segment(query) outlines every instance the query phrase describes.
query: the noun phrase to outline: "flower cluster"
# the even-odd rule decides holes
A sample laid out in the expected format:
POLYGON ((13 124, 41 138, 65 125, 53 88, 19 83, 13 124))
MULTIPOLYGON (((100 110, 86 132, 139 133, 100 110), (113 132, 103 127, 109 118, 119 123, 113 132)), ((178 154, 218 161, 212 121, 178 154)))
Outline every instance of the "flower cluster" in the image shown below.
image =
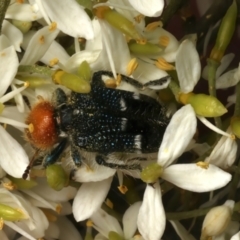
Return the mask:
MULTIPOLYGON (((228 47, 234 43, 237 12, 237 2, 212 3, 204 10, 207 5, 196 1, 199 21, 195 23, 194 34, 183 34, 181 40, 174 36, 175 31, 171 29, 171 23, 178 24, 175 18, 177 10, 186 23, 190 23, 190 7, 183 1, 170 1, 165 5, 163 0, 146 1, 142 0, 112 0, 99 2, 76 0, 1 0, 0 7, 0 213, 0 239, 81 239, 85 233, 85 239, 130 239, 153 240, 181 238, 186 240, 199 239, 240 239, 239 224, 232 217, 234 211, 239 211, 239 202, 235 202, 235 195, 238 190, 239 173, 236 138, 240 137, 240 91, 240 76, 239 59, 234 62, 234 53, 228 53, 228 47), (159 102, 166 110, 165 114, 169 121, 161 141, 158 152, 149 153, 144 161, 140 161, 142 156, 139 152, 107 152, 114 155, 113 162, 101 165, 96 161, 97 151, 83 153, 81 166, 74 164, 79 160, 74 153, 72 143, 74 139, 61 132, 56 136, 52 122, 59 122, 55 109, 62 106, 54 93, 60 88, 66 95, 67 100, 72 91, 81 94, 91 93, 91 81, 93 74, 99 71, 111 71, 114 77, 105 80, 106 87, 133 93, 134 98, 138 99, 140 94, 144 94, 159 102), (121 75, 138 80, 138 86, 122 81, 121 75), (129 156, 137 162, 138 168, 132 168, 126 160, 129 156), (78 229, 70 218, 71 213, 76 221, 82 223, 78 229), (63 142, 58 142, 59 138, 68 138, 68 146, 63 142), (234 88, 235 93, 225 100, 234 88), (175 232, 168 233, 173 226, 175 232), (228 88, 230 93, 221 91, 228 88), (187 223, 183 219, 193 219, 187 223)), ((120 99, 121 108, 126 107, 124 100, 120 99)), ((76 147, 77 153, 82 150, 76 147)))

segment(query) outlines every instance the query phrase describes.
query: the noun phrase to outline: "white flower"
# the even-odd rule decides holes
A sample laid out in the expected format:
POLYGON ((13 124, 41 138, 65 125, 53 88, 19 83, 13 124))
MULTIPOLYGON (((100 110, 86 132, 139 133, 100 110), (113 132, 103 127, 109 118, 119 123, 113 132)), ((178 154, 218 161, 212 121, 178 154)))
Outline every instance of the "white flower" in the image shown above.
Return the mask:
POLYGON ((41 0, 43 1, 36 0, 37 6, 38 4, 39 9, 47 23, 50 24, 50 20, 57 23, 57 27, 63 32, 73 37, 78 38, 82 37, 87 39, 91 39, 94 37, 93 32, 91 21, 84 9, 80 4, 73 0, 67 0, 69 1, 61 0, 54 0, 50 1, 46 0, 41 0))
MULTIPOLYGON (((231 175, 223 171, 219 168, 213 165, 210 165, 205 168, 197 164, 177 164, 169 165, 178 157, 183 153, 190 142, 196 130, 196 121, 195 114, 192 107, 190 105, 186 105, 176 112, 172 118, 165 132, 162 143, 159 150, 158 157, 158 163, 163 169, 161 178, 172 183, 181 188, 195 192, 202 192, 211 191, 225 186, 231 179, 231 175)), ((161 191, 158 183, 153 186, 147 186, 145 192, 142 206, 140 209, 140 213, 138 217, 138 229, 145 239, 158 240, 162 235, 165 228, 158 229, 154 224, 159 221, 165 221, 165 215, 161 200, 161 191), (145 227, 149 222, 149 227, 145 227)))
POLYGON ((115 218, 104 211, 104 210, 100 209, 91 216, 91 220, 93 221, 93 227, 101 234, 98 234, 98 239, 101 235, 104 239, 109 239, 109 233, 112 232, 119 234, 122 237, 127 240, 132 238, 137 229, 137 219, 138 213, 141 203, 142 202, 136 202, 127 209, 123 216, 123 230, 121 227, 119 223, 115 218))

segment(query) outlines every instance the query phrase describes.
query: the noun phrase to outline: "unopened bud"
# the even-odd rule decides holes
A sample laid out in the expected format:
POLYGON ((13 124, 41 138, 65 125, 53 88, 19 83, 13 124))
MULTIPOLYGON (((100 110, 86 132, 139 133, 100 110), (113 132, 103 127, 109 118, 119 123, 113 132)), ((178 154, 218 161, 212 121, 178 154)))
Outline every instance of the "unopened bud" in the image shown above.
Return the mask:
POLYGON ((61 166, 54 164, 56 165, 51 165, 47 167, 46 172, 47 181, 50 187, 57 191, 59 191, 66 186, 67 186, 69 179, 67 175, 61 166))
POLYGON ((23 219, 27 219, 29 217, 25 215, 21 210, 14 208, 11 207, 4 204, 0 204, 0 218, 4 219, 2 220, 11 221, 18 221, 23 219))
POLYGON ((202 228, 201 240, 210 239, 210 237, 216 236, 219 235, 224 232, 228 225, 231 219, 233 206, 234 206, 234 201, 230 200, 227 200, 224 205, 212 208, 207 214, 204 220, 202 228))
POLYGON ((186 94, 181 94, 179 97, 180 101, 185 104, 191 104, 191 105, 196 113, 198 115, 206 117, 217 117, 221 116, 227 112, 227 110, 220 101, 216 98, 215 97, 203 94, 187 94, 187 99, 183 97, 186 96, 186 94))
POLYGON ((89 93, 91 89, 90 83, 81 77, 79 77, 76 75, 69 73, 66 72, 62 70, 56 70, 52 76, 52 79, 54 83, 62 85, 66 87, 75 92, 82 93, 89 93))

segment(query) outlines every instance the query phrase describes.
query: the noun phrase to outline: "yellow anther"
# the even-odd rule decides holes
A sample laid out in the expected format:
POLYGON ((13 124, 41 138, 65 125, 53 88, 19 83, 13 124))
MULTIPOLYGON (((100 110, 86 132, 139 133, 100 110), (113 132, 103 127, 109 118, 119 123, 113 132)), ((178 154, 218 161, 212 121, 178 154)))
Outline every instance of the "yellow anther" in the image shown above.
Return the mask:
POLYGON ((90 220, 89 219, 86 223, 87 228, 88 227, 92 227, 93 226, 93 222, 90 220))
POLYGON ((59 60, 58 58, 53 58, 55 59, 51 59, 49 63, 49 64, 51 67, 57 64, 58 64, 59 60))
POLYGON ((52 22, 50 26, 49 24, 49 31, 54 31, 57 27, 57 23, 56 22, 52 22))
POLYGON ((142 44, 143 45, 147 43, 147 40, 143 38, 141 39, 140 39, 136 41, 138 44, 142 44))
POLYGON ((136 69, 138 65, 137 59, 136 58, 132 58, 128 64, 127 67, 127 74, 128 76, 132 75, 132 74, 136 69))
POLYGON ((160 21, 156 21, 156 22, 149 23, 145 28, 146 33, 147 32, 155 30, 157 27, 162 27, 162 23, 160 21))
POLYGON ((105 86, 108 88, 116 88, 117 86, 116 81, 114 79, 110 78, 111 79, 107 79, 105 82, 105 86))
POLYGON ((170 41, 170 38, 167 36, 163 36, 159 38, 159 44, 162 46, 167 47, 170 41))
POLYGON ((16 3, 23 4, 25 2, 22 0, 17 0, 16 3))
POLYGON ((30 133, 33 133, 34 129, 34 126, 31 122, 28 126, 28 129, 30 133))
POLYGON ((128 190, 128 188, 124 185, 122 185, 118 187, 119 191, 123 194, 125 194, 128 190))
POLYGON ((42 36, 39 38, 39 42, 40 44, 44 44, 45 43, 45 39, 44 36, 42 36))
POLYGON ((163 58, 158 58, 156 62, 155 63, 155 64, 159 69, 167 71, 175 70, 175 66, 169 63, 163 58))
POLYGON ((4 226, 4 223, 3 218, 0 218, 0 230, 2 230, 4 226))
POLYGON ((233 134, 231 134, 231 138, 232 140, 236 140, 236 136, 233 134))
POLYGON ((25 82, 24 83, 24 87, 29 87, 30 83, 27 81, 25 82))
POLYGON ((86 41, 86 39, 84 38, 78 38, 78 42, 81 43, 85 43, 86 41))
POLYGON ((144 19, 145 16, 141 14, 137 15, 135 18, 134 16, 134 20, 138 23, 139 23, 143 20, 141 19, 144 19))
POLYGON ((5 189, 6 187, 6 189, 11 191, 17 189, 17 187, 13 182, 9 181, 10 182, 3 182, 3 184, 2 184, 5 189))
POLYGON ((209 163, 200 161, 201 162, 197 162, 196 165, 204 169, 208 169, 209 167, 209 163))
POLYGON ((113 204, 110 200, 110 199, 107 198, 105 202, 105 203, 109 208, 113 209, 113 204))
POLYGON ((122 76, 119 74, 118 73, 116 81, 116 85, 119 86, 121 84, 121 80, 122 76))
POLYGON ((55 211, 59 214, 61 213, 62 209, 62 205, 61 204, 57 204, 55 211))

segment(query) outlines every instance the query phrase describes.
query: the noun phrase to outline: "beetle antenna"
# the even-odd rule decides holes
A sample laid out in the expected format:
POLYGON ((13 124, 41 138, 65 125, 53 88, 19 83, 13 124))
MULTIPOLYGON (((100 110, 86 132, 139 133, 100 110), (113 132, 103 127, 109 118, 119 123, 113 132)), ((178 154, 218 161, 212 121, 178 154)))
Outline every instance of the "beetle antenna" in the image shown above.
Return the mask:
POLYGON ((40 150, 38 149, 37 149, 34 154, 33 157, 32 157, 30 162, 29 163, 29 164, 25 170, 22 176, 23 179, 26 180, 32 167, 34 162, 36 159, 37 155, 38 155, 40 150))

